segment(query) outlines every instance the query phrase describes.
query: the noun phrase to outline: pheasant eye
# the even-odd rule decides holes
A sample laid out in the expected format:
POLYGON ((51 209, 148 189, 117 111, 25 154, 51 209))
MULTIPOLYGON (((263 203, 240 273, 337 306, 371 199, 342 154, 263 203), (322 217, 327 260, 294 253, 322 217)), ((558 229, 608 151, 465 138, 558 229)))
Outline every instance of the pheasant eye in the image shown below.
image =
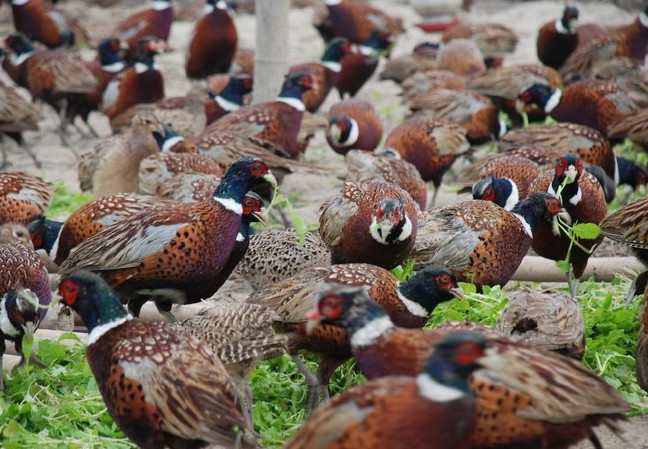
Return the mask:
POLYGON ((495 199, 495 192, 493 187, 491 186, 489 186, 489 187, 485 189, 483 194, 482 197, 483 200, 492 201, 496 200, 495 199))
POLYGON ((474 363, 476 360, 484 355, 484 349, 480 346, 472 342, 465 342, 458 345, 455 349, 455 361, 460 365, 468 365, 474 363))
POLYGON ((547 209, 550 213, 555 214, 559 213, 562 209, 559 201, 555 198, 550 198, 546 200, 547 209))
POLYGON ((42 244, 42 237, 40 234, 34 233, 30 233, 30 238, 35 248, 40 248, 42 244))
POLYGON ((446 273, 443 274, 437 277, 437 284, 440 288, 445 289, 449 289, 454 288, 457 286, 456 284, 450 275, 446 273))
POLYGON ((62 298, 64 303, 70 306, 76 303, 79 289, 79 285, 70 280, 66 280, 60 285, 59 289, 59 293, 62 298))
POLYGON ((263 175, 267 174, 267 169, 264 164, 259 161, 256 161, 251 164, 250 168, 251 174, 255 177, 262 177, 263 175))
POLYGON ((382 221, 384 217, 384 211, 381 207, 376 210, 376 217, 377 221, 382 221))
POLYGON ((328 296, 321 299, 319 305, 319 312, 321 316, 331 319, 336 319, 342 314, 341 298, 337 296, 328 296))

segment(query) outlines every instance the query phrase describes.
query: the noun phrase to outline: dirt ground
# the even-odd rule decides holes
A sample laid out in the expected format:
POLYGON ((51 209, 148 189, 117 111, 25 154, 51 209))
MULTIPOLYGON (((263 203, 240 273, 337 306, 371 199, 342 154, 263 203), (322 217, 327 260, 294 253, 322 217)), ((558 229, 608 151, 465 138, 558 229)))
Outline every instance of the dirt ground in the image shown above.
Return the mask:
MULTIPOLYGON (((54 132, 56 120, 52 112, 44 108, 39 131, 26 133, 25 138, 32 144, 43 166, 38 170, 21 149, 6 143, 10 156, 11 168, 25 170, 42 176, 50 181, 63 181, 69 190, 79 191, 76 169, 77 155, 91 149, 99 140, 95 138, 86 138, 74 133, 70 138, 73 147, 65 147, 54 132)), ((517 3, 500 0, 477 0, 471 12, 461 13, 463 19, 479 22, 500 22, 516 31, 520 39, 515 52, 506 58, 505 64, 536 62, 535 39, 538 28, 545 22, 555 19, 561 14, 564 2, 554 1, 533 1, 517 3)), ((192 22, 174 22, 169 43, 170 51, 157 57, 165 78, 166 95, 184 95, 192 85, 184 76, 184 51, 192 26, 192 22)), ((284 194, 299 192, 299 212, 307 223, 317 223, 317 210, 322 201, 335 193, 339 185, 327 176, 313 176, 291 175, 286 177, 282 189, 284 194)), ((311 24, 313 8, 290 10, 289 23, 290 29, 289 58, 291 64, 318 59, 325 47, 311 24)), ((391 82, 381 81, 375 76, 357 96, 373 102, 384 121, 386 133, 401 122, 406 113, 398 95, 400 89, 391 82)), ((106 9, 77 0, 67 0, 59 5, 78 17, 94 37, 107 36, 112 25, 133 11, 133 7, 117 6, 106 9)), ((373 4, 402 18, 408 30, 398 41, 393 52, 394 57, 409 52, 417 42, 438 39, 438 35, 427 35, 412 25, 421 19, 404 1, 376 0, 373 4)), ((626 448, 631 449, 648 448, 647 417, 632 418, 621 426, 626 430, 624 443, 604 429, 597 432, 606 448, 626 448)), ((609 3, 588 3, 580 5, 581 23, 590 22, 612 26, 630 22, 636 14, 621 10, 609 3)), ((344 166, 343 158, 335 154, 327 148, 324 138, 321 134, 315 138, 305 156, 309 160, 344 166)), ((239 45, 253 48, 255 40, 255 16, 241 13, 236 19, 239 35, 239 45)), ((6 5, 0 7, 0 35, 12 31, 10 7, 6 5)), ((456 195, 450 187, 445 187, 439 196, 437 205, 457 202, 468 197, 456 195)), ((99 114, 92 114, 91 123, 104 137, 110 133, 107 119, 99 114)), ((327 111, 338 99, 336 94, 331 94, 321 111, 327 111)), ((92 50, 86 50, 85 56, 93 58, 92 50)), ((588 443, 576 447, 593 447, 588 443)), ((7 78, 3 71, 0 80, 7 78)))

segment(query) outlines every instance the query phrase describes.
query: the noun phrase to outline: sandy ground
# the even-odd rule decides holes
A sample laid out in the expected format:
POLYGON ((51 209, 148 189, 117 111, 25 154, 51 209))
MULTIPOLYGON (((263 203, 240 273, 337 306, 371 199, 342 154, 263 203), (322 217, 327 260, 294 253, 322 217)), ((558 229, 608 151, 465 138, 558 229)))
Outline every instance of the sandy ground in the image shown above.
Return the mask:
MULTIPOLYGON (((37 169, 21 149, 8 145, 12 169, 21 169, 40 175, 51 181, 63 181, 69 190, 79 191, 76 173, 76 156, 93 147, 99 139, 84 138, 78 134, 71 135, 72 148, 64 147, 53 131, 56 121, 52 111, 44 110, 39 131, 26 133, 25 137, 32 144, 44 167, 37 169)), ((515 3, 498 0, 478 0, 470 13, 461 13, 462 18, 474 21, 503 23, 516 31, 520 40, 515 52, 506 58, 506 64, 536 62, 535 43, 536 33, 541 24, 554 19, 562 12, 564 2, 546 1, 515 3)), ((171 50, 157 58, 165 77, 166 95, 183 95, 191 86, 184 76, 184 49, 193 24, 189 22, 174 22, 169 42, 171 50)), ((299 192, 299 212, 307 223, 316 223, 319 204, 337 190, 339 183, 325 176, 311 176, 306 179, 298 174, 286 177, 282 189, 284 193, 299 192)), ((319 59, 324 47, 311 23, 313 8, 292 9, 289 17, 290 31, 289 56, 291 64, 319 59)), ((406 112, 398 96, 399 88, 391 82, 380 82, 376 75, 357 96, 373 102, 384 121, 386 133, 401 122, 406 112)), ((61 7, 75 14, 94 36, 107 36, 112 25, 132 11, 126 7, 100 8, 78 0, 67 0, 61 7)), ((408 30, 399 40, 393 52, 394 56, 409 52, 419 41, 439 39, 434 35, 426 35, 412 25, 421 19, 406 3, 386 0, 377 0, 374 4, 402 18, 408 30)), ((581 23, 590 22, 612 26, 630 22, 635 15, 605 3, 588 3, 580 6, 581 23)), ((604 448, 648 448, 647 417, 632 419, 622 426, 628 429, 625 442, 608 436, 609 432, 601 431, 604 448)), ((343 167, 343 159, 328 149, 322 135, 317 135, 305 156, 307 160, 322 161, 343 167)), ((240 45, 253 48, 255 40, 255 16, 241 13, 236 19, 240 45)), ((12 31, 10 8, 6 5, 0 8, 0 35, 12 31)), ((106 137, 110 132, 107 119, 99 114, 93 114, 90 123, 106 137)), ((455 195, 451 188, 443 188, 437 205, 455 202, 468 197, 455 195)), ((321 110, 325 111, 338 100, 336 94, 332 94, 321 110)), ((92 51, 87 51, 87 58, 93 58, 92 51)), ((7 78, 3 72, 0 78, 7 78)), ((578 447, 592 447, 586 444, 578 447)))

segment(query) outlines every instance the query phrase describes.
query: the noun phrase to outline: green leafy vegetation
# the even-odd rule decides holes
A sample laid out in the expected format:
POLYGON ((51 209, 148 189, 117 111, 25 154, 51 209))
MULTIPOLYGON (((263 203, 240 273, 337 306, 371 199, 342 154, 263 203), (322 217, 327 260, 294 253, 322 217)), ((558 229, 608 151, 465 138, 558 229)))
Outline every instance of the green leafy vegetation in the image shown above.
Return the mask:
POLYGON ((94 198, 91 193, 77 193, 67 190, 62 181, 54 182, 54 196, 51 207, 46 214, 48 218, 55 220, 65 220, 70 214, 81 206, 93 200, 94 198))

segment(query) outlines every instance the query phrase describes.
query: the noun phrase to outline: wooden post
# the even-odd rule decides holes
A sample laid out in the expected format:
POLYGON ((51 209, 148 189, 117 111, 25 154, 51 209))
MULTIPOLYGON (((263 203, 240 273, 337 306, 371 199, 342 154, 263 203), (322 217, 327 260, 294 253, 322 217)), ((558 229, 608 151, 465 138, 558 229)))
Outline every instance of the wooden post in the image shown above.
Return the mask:
POLYGON ((256 0, 256 16, 257 20, 255 58, 254 83, 254 103, 272 101, 276 98, 288 68, 288 22, 289 0, 256 0))

